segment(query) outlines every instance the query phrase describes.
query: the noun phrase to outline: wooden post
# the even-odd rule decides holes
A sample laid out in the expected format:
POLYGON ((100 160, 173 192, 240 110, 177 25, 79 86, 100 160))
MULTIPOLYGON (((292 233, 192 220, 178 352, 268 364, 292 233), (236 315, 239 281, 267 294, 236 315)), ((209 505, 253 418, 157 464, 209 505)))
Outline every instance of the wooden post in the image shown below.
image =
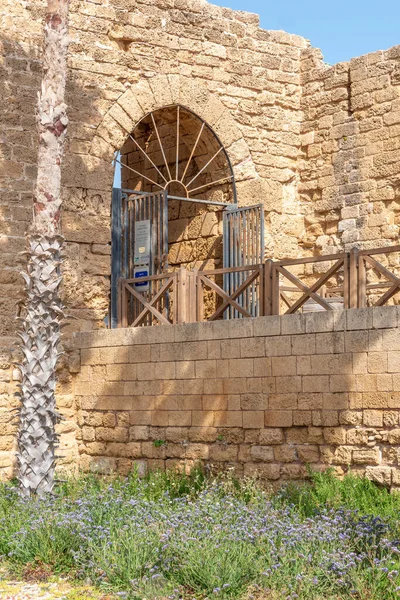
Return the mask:
POLYGON ((346 309, 350 308, 350 255, 346 254, 343 260, 343 307, 346 309))
POLYGON ((174 325, 178 323, 178 314, 179 292, 179 273, 174 271, 173 276, 172 299, 172 322, 174 325))
POLYGON ((265 316, 272 315, 272 267, 273 265, 272 260, 268 259, 264 264, 264 270, 263 285, 264 289, 263 294, 263 315, 265 316))
POLYGON ((202 280, 200 278, 196 270, 196 322, 204 322, 204 292, 202 280))
POLYGON ((363 308, 367 306, 367 300, 366 279, 366 265, 364 257, 358 253, 358 307, 363 308))
POLYGON ((259 267, 259 274, 258 281, 255 288, 256 292, 258 291, 258 303, 259 305, 258 316, 265 316, 265 306, 264 293, 265 291, 264 286, 265 264, 260 264, 259 267))
POLYGON ((124 280, 120 280, 120 290, 121 306, 121 310, 120 325, 123 329, 128 327, 128 293, 123 281, 124 280))
MULTIPOLYGON (((358 304, 358 280, 359 272, 358 274, 359 259, 358 248, 352 248, 350 252, 349 259, 349 267, 347 270, 348 274, 346 274, 346 267, 345 270, 345 284, 346 282, 346 277, 348 277, 348 308, 357 308, 358 304)), ((344 301, 346 304, 346 294, 344 292, 344 301)), ((347 262, 345 259, 345 267, 347 262)), ((344 287, 346 292, 346 285, 344 287)))
POLYGON ((196 299, 197 271, 188 271, 187 274, 187 283, 188 283, 186 296, 187 300, 187 322, 193 323, 197 321, 196 299))
POLYGON ((179 323, 183 323, 187 322, 187 291, 188 287, 187 282, 187 271, 181 266, 178 272, 177 299, 177 306, 178 310, 177 321, 179 323))
POLYGON ((279 273, 275 266, 271 260, 271 315, 280 315, 280 300, 279 279, 279 273))

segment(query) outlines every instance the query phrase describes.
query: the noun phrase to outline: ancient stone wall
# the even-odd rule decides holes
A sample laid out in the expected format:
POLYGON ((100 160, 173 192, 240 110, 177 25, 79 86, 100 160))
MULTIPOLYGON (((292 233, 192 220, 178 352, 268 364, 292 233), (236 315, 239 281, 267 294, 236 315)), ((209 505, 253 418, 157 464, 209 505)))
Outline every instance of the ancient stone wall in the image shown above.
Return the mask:
MULTIPOLYGON (((357 244, 374 246, 395 243, 398 235, 399 132, 398 128, 399 48, 379 52, 331 67, 322 62, 321 55, 302 38, 287 33, 261 30, 257 16, 211 5, 202 0, 159 0, 151 3, 140 0, 96 2, 73 0, 71 4, 68 94, 70 125, 63 179, 63 232, 67 238, 64 299, 74 319, 67 332, 104 327, 109 301, 110 247, 110 206, 113 177, 111 161, 115 150, 122 149, 134 127, 151 111, 170 105, 182 104, 206 121, 220 138, 233 165, 240 206, 262 201, 266 210, 266 257, 282 258, 336 251, 357 244)), ((30 218, 31 197, 35 176, 35 96, 40 83, 41 22, 45 2, 27 2, 23 5, 4 1, 2 6, 4 105, 2 196, 2 267, 0 275, 1 333, 6 336, 14 332, 15 301, 22 295, 18 272, 22 263, 23 235, 30 218)), ((214 215, 199 216, 191 206, 177 212, 171 209, 170 263, 197 266, 211 257, 207 266, 219 266, 221 241, 214 215), (205 218, 212 221, 210 235, 198 225, 205 218), (198 231, 205 234, 199 248, 192 234, 198 231), (188 223, 200 217, 189 230, 188 223)))
POLYGON ((367 475, 381 484, 400 486, 399 454, 400 450, 399 408, 400 404, 400 310, 396 307, 379 308, 221 322, 86 333, 76 335, 75 344, 81 347, 81 371, 76 375, 75 393, 78 409, 80 463, 83 468, 101 472, 115 470, 126 473, 136 465, 139 469, 172 467, 178 464, 192 465, 196 460, 202 460, 218 469, 232 467, 240 474, 251 475, 257 473, 272 481, 305 477, 307 464, 318 470, 332 465, 340 475, 351 468, 354 472, 367 475))
POLYGON ((325 253, 342 249, 347 250, 356 245, 363 248, 381 247, 398 243, 400 219, 399 155, 400 135, 400 45, 385 51, 379 51, 331 67, 323 63, 321 52, 311 48, 302 51, 302 145, 303 157, 299 190, 300 203, 305 214, 305 242, 314 251, 325 253))
MULTIPOLYGON (((258 16, 210 5, 204 0, 71 0, 68 98, 70 124, 63 173, 63 233, 66 239, 63 298, 72 319, 64 330, 66 355, 59 366, 58 402, 67 420, 60 426, 71 461, 76 454, 72 378, 77 367, 71 333, 106 327, 110 285, 110 210, 114 151, 122 148, 136 124, 152 111, 172 104, 187 107, 212 127, 228 153, 236 180, 239 206, 263 202, 266 210, 266 256, 280 258, 329 253, 360 244, 363 248, 397 243, 400 214, 399 47, 365 56, 331 67, 323 64, 320 53, 299 36, 260 29, 258 16)), ((1 82, 0 115, 0 396, 0 468, 11 474, 10 453, 15 427, 10 420, 18 374, 11 362, 17 357, 15 336, 22 284, 19 272, 23 266, 24 233, 29 224, 36 173, 35 103, 41 75, 41 45, 45 0, 3 0, 0 7, 1 82)), ((218 267, 221 253, 220 214, 171 206, 170 261, 172 265, 218 267), (194 239, 199 231, 204 238, 194 239)), ((311 283, 318 275, 310 270, 303 273, 311 283)), ((388 266, 398 269, 397 255, 388 266)))

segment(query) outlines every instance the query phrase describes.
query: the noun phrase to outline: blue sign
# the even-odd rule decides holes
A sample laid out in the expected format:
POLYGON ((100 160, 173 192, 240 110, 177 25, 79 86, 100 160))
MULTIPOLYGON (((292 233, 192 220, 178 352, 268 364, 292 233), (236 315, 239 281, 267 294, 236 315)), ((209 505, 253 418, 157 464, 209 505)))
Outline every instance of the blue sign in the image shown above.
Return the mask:
MULTIPOLYGON (((139 267, 134 269, 134 279, 136 279, 149 276, 149 268, 147 267, 139 267)), ((142 281, 144 282, 139 282, 134 284, 134 285, 136 289, 140 289, 140 291, 148 291, 149 289, 149 282, 147 281, 142 281)))

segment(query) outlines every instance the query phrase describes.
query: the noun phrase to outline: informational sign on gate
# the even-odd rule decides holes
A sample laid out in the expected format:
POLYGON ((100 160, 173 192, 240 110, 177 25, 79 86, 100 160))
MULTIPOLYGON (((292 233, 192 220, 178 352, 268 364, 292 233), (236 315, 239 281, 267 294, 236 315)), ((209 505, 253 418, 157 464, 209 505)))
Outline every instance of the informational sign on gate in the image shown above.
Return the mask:
MULTIPOLYGON (((143 277, 148 277, 149 275, 149 270, 148 266, 142 266, 138 267, 134 267, 134 278, 135 280, 143 277)), ((134 284, 134 286, 137 291, 144 292, 149 290, 149 281, 144 281, 142 282, 138 282, 134 284)))
POLYGON ((134 241, 134 266, 145 265, 150 265, 151 259, 151 224, 150 220, 144 220, 135 222, 134 241))

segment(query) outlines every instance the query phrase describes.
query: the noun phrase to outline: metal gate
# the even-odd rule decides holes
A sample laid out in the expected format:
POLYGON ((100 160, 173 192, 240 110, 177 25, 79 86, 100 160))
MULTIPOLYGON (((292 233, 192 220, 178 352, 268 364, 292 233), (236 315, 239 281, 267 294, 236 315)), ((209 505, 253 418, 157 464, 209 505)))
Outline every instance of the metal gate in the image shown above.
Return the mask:
MULTIPOLYGON (((112 236, 111 271, 111 328, 118 327, 118 283, 120 278, 129 279, 146 276, 159 275, 166 271, 168 256, 168 197, 166 191, 157 194, 114 188, 112 196, 112 236)), ((137 283, 137 289, 146 297, 150 298, 159 290, 153 289, 158 283, 153 282, 146 284, 137 283)), ((130 310, 134 319, 135 313, 143 308, 132 299, 130 310)))
MULTIPOLYGON (((227 208, 223 215, 223 269, 248 266, 262 263, 264 259, 265 246, 264 235, 264 207, 261 203, 253 206, 240 208, 236 206, 227 208)), ((236 299, 239 305, 255 317, 260 315, 260 299, 261 295, 260 284, 258 281, 245 289, 236 299)), ((247 271, 238 272, 224 274, 224 290, 230 295, 234 294, 248 277, 247 271)), ((225 314, 225 318, 242 318, 241 314, 236 310, 229 308, 225 314)))

